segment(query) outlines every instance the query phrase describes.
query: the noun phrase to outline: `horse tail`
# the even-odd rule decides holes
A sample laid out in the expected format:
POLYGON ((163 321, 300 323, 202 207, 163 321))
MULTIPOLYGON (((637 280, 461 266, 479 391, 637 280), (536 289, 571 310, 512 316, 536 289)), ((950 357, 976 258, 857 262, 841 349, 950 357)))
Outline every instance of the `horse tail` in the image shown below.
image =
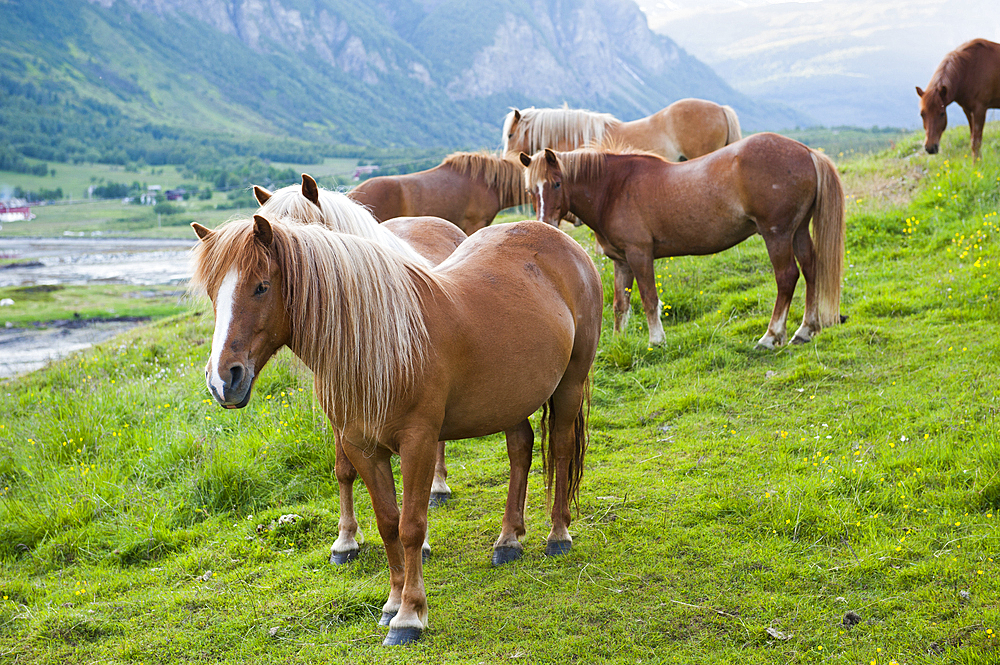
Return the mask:
POLYGON ((725 145, 731 144, 737 141, 741 140, 742 136, 740 124, 738 117, 734 109, 727 105, 722 105, 722 109, 726 119, 728 131, 728 137, 725 145))
POLYGON ((810 150, 817 176, 817 188, 813 211, 812 227, 816 259, 816 280, 817 310, 820 326, 827 327, 841 322, 840 309, 841 284, 845 246, 845 209, 843 188, 835 165, 829 157, 814 150, 810 150))
MULTIPOLYGON (((589 412, 591 400, 591 382, 589 374, 584 384, 584 393, 580 408, 574 421, 574 451, 569 468, 568 500, 579 508, 579 491, 583 475, 585 456, 589 440, 586 414, 589 412)), ((550 440, 553 411, 553 399, 551 396, 542 407, 541 430, 541 445, 543 461, 543 470, 546 476, 547 503, 551 506, 551 495, 556 464, 554 451, 550 440)))

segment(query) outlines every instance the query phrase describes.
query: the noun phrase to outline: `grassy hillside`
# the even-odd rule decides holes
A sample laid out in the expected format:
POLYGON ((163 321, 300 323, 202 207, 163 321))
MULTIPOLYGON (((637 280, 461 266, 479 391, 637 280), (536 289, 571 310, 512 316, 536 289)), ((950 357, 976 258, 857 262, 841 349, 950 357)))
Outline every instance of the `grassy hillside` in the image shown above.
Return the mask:
MULTIPOLYGON (((540 461, 531 472, 525 559, 497 570, 488 565, 504 502, 507 464, 501 436, 448 444, 452 502, 429 517, 433 557, 425 569, 432 624, 421 643, 408 648, 384 651, 375 621, 389 588, 385 560, 367 497, 358 500, 366 543, 357 562, 336 569, 326 562, 337 524, 332 436, 311 393, 310 374, 285 351, 262 372, 251 405, 237 413, 218 409, 204 390, 203 366, 209 351, 213 316, 206 303, 29 376, 0 383, 0 656, 17 663, 114 662, 292 663, 645 662, 712 663, 996 663, 1000 657, 1000 443, 997 436, 998 389, 1000 130, 990 126, 980 162, 969 160, 967 135, 951 130, 939 156, 920 155, 915 136, 886 153, 841 162, 848 192, 848 252, 842 311, 851 318, 804 346, 763 353, 752 348, 770 317, 776 287, 758 236, 723 254, 660 262, 667 341, 649 350, 642 315, 634 316, 626 335, 612 335, 608 311, 594 376, 590 447, 571 553, 555 560, 542 557, 546 521, 540 461), (289 512, 303 517, 292 526, 271 524, 289 512)), ((611 263, 597 258, 610 300, 611 263)), ((594 247, 587 229, 572 230, 584 247, 594 247)), ((792 313, 803 311, 801 283, 792 313)))

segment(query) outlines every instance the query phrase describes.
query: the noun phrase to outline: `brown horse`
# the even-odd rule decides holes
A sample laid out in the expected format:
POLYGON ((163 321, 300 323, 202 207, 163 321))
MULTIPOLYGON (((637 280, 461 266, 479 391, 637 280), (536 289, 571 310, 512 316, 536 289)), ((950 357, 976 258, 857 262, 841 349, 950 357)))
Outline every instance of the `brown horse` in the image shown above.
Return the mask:
POLYGON ((319 401, 337 431, 342 432, 345 453, 361 475, 369 491, 389 563, 391 588, 380 622, 391 627, 384 645, 403 644, 419 638, 428 621, 421 557, 438 441, 505 433, 511 470, 501 533, 493 549, 495 565, 521 557, 527 479, 534 441, 529 416, 542 407, 542 448, 553 505, 546 554, 562 554, 570 549, 570 504, 579 491, 587 439, 583 405, 589 391, 589 374, 599 341, 602 303, 601 280, 589 256, 565 233, 530 220, 484 229, 462 244, 449 259, 433 270, 367 239, 329 231, 322 226, 270 222, 261 216, 230 222, 213 231, 193 223, 200 240, 194 251, 194 281, 212 298, 216 319, 207 383, 220 406, 239 409, 248 403, 257 374, 277 350, 286 344, 315 374, 319 401), (398 453, 403 485, 402 514, 398 511, 390 456, 398 453))
POLYGON ((934 73, 925 91, 916 86, 916 91, 920 99, 920 113, 925 131, 925 150, 930 154, 937 154, 939 147, 940 139, 947 125, 946 106, 956 101, 966 114, 970 128, 972 152, 975 158, 979 157, 987 110, 991 108, 1000 108, 1000 44, 981 39, 975 39, 965 43, 946 55, 934 73))
POLYGON ((438 166, 431 169, 406 175, 374 177, 361 183, 348 193, 349 197, 368 207, 374 216, 381 221, 404 216, 436 216, 450 221, 470 235, 476 231, 489 225, 500 210, 528 203, 523 187, 523 174, 519 163, 485 152, 461 152, 450 155, 438 166))
POLYGON ((821 328, 840 322, 839 307, 845 231, 843 190, 834 165, 827 157, 795 141, 775 134, 758 134, 706 156, 677 165, 650 154, 613 154, 595 151, 555 152, 547 150, 530 158, 522 153, 527 187, 531 190, 539 220, 554 224, 569 210, 590 227, 615 269, 614 303, 615 331, 622 331, 630 311, 629 301, 633 280, 637 282, 648 325, 650 345, 664 342, 660 302, 655 284, 654 259, 661 257, 710 254, 732 247, 757 232, 762 235, 774 269, 779 294, 767 331, 757 345, 771 349, 786 342, 786 319, 799 272, 796 259, 806 280, 805 314, 792 342, 807 343, 821 328), (808 232, 812 217, 814 238, 808 232))
POLYGON ((651 152, 675 162, 696 158, 740 140, 741 132, 738 118, 731 107, 700 99, 682 99, 650 116, 625 123, 611 115, 567 108, 513 110, 506 116, 503 131, 503 152, 507 155, 515 155, 521 152, 531 154, 546 148, 565 151, 596 146, 615 146, 630 147, 651 152))
MULTIPOLYGON (((411 260, 433 267, 448 258, 467 236, 451 222, 435 217, 392 219, 381 225, 364 207, 342 194, 321 188, 311 176, 302 173, 301 186, 291 185, 272 193, 258 186, 254 186, 254 194, 261 206, 257 213, 267 216, 307 224, 318 224, 335 231, 365 237, 400 252, 411 260)), ((363 537, 355 514, 353 488, 358 473, 344 453, 339 431, 335 435, 336 453, 336 475, 339 483, 340 509, 339 536, 331 548, 330 563, 343 564, 357 558, 363 537)), ((431 499, 431 505, 444 505, 452 493, 446 481, 445 442, 440 441, 431 499)), ((424 542, 424 557, 430 557, 430 543, 424 542)))

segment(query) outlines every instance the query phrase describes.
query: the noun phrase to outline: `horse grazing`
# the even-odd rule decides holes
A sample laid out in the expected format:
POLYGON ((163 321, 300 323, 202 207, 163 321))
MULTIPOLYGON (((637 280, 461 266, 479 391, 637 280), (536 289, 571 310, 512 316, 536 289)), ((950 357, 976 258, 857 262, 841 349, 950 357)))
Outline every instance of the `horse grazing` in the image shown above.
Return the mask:
POLYGON ((622 122, 610 114, 565 108, 512 110, 505 118, 503 130, 503 151, 505 155, 531 154, 546 148, 563 151, 580 148, 622 146, 648 151, 675 162, 693 159, 740 140, 741 132, 738 117, 731 107, 700 99, 682 99, 647 117, 628 122, 622 122))
POLYGON ((348 196, 369 208, 374 216, 381 221, 404 216, 434 216, 449 220, 469 235, 489 225, 500 210, 529 203, 523 188, 523 174, 519 163, 485 152, 460 152, 449 155, 439 166, 420 172, 396 176, 379 176, 364 181, 348 192, 348 196))
POLYGON ((587 441, 584 405, 589 393, 589 374, 599 342, 602 302, 601 280, 592 261, 577 243, 559 230, 530 220, 484 229, 462 244, 448 260, 432 270, 368 239, 329 231, 320 225, 271 222, 258 214, 253 220, 232 221, 212 231, 194 223, 200 241, 194 251, 194 282, 208 292, 217 317, 206 381, 217 402, 228 409, 246 406, 258 373, 277 350, 286 345, 315 373, 318 401, 342 438, 345 453, 368 487, 390 568, 390 592, 380 622, 390 626, 384 645, 402 644, 420 638, 428 619, 421 555, 438 441, 476 437, 504 431, 511 467, 505 513, 492 558, 495 565, 521 557, 527 480, 535 438, 528 417, 542 407, 542 448, 552 506, 546 554, 562 554, 570 549, 570 504, 579 493, 587 441), (398 511, 390 456, 398 453, 403 486, 402 512, 398 511))
POLYGON ((916 87, 916 91, 920 99, 920 113, 926 134, 924 147, 927 153, 936 154, 939 150, 940 139, 947 125, 946 106, 956 101, 965 113, 969 123, 973 156, 978 160, 987 111, 991 108, 1000 108, 1000 44, 981 39, 975 39, 965 43, 946 55, 932 76, 926 90, 916 87))
POLYGON ((757 232, 762 235, 775 272, 778 294, 768 329, 757 345, 771 349, 786 342, 786 318, 799 274, 796 259, 806 280, 805 314, 792 342, 805 344, 824 327, 840 322, 839 307, 845 230, 843 189, 834 165, 827 157, 791 139, 774 134, 758 134, 705 156, 679 165, 650 154, 613 154, 599 151, 541 152, 532 157, 522 154, 527 187, 532 193, 539 220, 554 224, 569 210, 590 227, 614 267, 614 329, 621 332, 630 313, 629 297, 634 279, 637 283, 647 319, 650 345, 664 342, 660 302, 655 284, 654 259, 661 257, 710 254, 732 247, 757 232), (808 230, 812 218, 813 238, 808 230))
MULTIPOLYGON (((259 214, 305 224, 318 224, 335 231, 365 237, 400 252, 411 260, 434 266, 446 259, 468 237, 449 221, 434 217, 392 219, 381 225, 364 207, 342 194, 321 188, 311 176, 302 173, 301 186, 293 185, 272 192, 254 185, 254 194, 260 205, 259 214)), ((354 507, 353 487, 358 473, 344 453, 339 431, 335 434, 336 456, 336 474, 339 485, 340 520, 338 538, 331 547, 330 563, 345 564, 358 556, 363 535, 360 531, 354 507)), ((440 441, 431 498, 431 506, 443 505, 450 497, 451 491, 447 484, 447 471, 445 455, 445 443, 440 441)), ((424 557, 430 557, 430 544, 424 541, 424 557)))

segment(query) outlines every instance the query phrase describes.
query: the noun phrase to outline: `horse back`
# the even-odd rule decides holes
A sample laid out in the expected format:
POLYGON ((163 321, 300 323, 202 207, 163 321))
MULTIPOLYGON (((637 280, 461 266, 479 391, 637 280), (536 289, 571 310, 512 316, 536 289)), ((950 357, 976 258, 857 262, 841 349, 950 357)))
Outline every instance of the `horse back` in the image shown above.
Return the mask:
POLYGON ((965 108, 977 105, 984 105, 989 108, 1000 108, 1000 44, 983 39, 975 39, 958 48, 968 56, 960 60, 963 64, 959 89, 954 92, 956 101, 965 108))
POLYGON ((442 439, 461 438, 500 431, 520 423, 545 402, 567 374, 584 381, 595 356, 599 338, 603 301, 600 277, 588 254, 563 232, 540 222, 526 221, 485 228, 472 236, 433 272, 441 278, 446 297, 428 299, 430 310, 425 316, 448 397, 442 439))
POLYGON ((467 235, 453 223, 442 218, 431 216, 421 216, 419 217, 396 217, 385 221, 382 226, 405 241, 433 265, 438 265, 446 259, 467 239, 467 235))

